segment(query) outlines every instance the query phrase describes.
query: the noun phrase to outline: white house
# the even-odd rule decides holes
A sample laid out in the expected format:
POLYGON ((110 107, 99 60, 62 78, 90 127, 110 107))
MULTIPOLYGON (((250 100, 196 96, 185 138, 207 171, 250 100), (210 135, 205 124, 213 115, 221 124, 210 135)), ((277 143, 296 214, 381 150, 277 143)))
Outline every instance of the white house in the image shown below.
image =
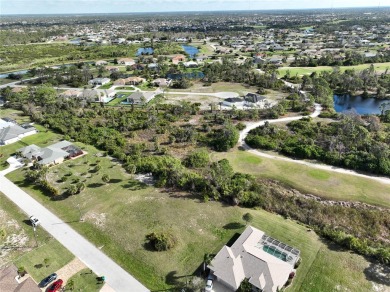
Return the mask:
POLYGON ((145 104, 152 100, 157 94, 154 92, 135 92, 133 93, 127 97, 127 103, 134 104, 140 104, 145 103, 145 104))
POLYGON ((110 82, 111 80, 108 78, 95 78, 93 79, 88 82, 89 84, 94 86, 99 85, 104 85, 110 82))
POLYGON ((226 289, 223 291, 236 291, 239 287, 242 281, 246 278, 256 291, 275 292, 283 287, 288 280, 292 272, 295 272, 294 267, 299 258, 300 251, 277 240, 268 236, 262 231, 253 227, 249 226, 234 243, 231 247, 225 246, 222 248, 208 266, 218 282, 222 284, 226 289))
POLYGON ((237 108, 243 108, 245 104, 245 101, 241 98, 235 97, 237 98, 232 97, 234 98, 227 98, 221 103, 225 106, 231 107, 235 106, 237 108))
POLYGON ((25 137, 35 134, 37 131, 34 127, 27 124, 25 125, 20 126, 16 124, 9 122, 3 121, 5 120, 0 119, 0 145, 7 145, 18 141, 25 137))

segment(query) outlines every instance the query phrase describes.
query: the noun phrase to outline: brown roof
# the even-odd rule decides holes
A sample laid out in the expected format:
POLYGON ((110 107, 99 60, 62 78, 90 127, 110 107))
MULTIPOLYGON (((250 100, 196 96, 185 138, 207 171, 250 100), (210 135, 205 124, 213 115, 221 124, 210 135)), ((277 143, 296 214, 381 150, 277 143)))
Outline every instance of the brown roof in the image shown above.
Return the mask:
POLYGON ((18 268, 14 265, 10 265, 10 266, 0 269, 0 291, 3 292, 41 292, 41 288, 40 290, 37 285, 31 277, 29 277, 22 282, 18 283, 15 278, 18 276, 17 269, 18 268))

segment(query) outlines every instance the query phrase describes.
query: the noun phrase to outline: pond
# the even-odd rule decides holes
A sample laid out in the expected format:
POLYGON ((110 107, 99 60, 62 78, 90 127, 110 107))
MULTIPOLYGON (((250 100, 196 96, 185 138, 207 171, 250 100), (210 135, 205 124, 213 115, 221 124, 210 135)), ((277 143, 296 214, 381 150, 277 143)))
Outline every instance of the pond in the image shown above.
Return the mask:
POLYGON ((187 45, 182 45, 182 47, 189 56, 191 58, 193 58, 197 53, 198 55, 199 50, 196 47, 187 45))
POLYGON ((153 48, 149 47, 147 48, 139 48, 137 51, 136 56, 143 55, 152 55, 154 51, 153 48))
POLYGON ((184 78, 191 79, 201 79, 205 77, 204 73, 202 72, 192 72, 190 73, 185 73, 179 74, 181 73, 173 74, 167 74, 167 78, 171 79, 176 80, 184 78))
POLYGON ((354 109, 357 113, 361 115, 370 114, 380 114, 381 112, 380 105, 383 103, 388 102, 388 100, 383 100, 372 98, 364 98, 361 96, 339 95, 334 95, 334 107, 337 112, 341 112, 354 109))

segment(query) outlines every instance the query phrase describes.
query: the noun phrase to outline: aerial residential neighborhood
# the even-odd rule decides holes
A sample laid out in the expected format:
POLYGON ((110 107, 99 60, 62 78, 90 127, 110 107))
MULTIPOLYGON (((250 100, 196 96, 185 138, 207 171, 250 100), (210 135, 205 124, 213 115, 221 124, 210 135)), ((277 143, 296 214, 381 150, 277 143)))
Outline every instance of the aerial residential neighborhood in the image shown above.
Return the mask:
POLYGON ((136 2, 95 0, 41 1, 0 1, 0 292, 69 291, 133 292, 160 291, 200 292, 230 292, 333 291, 386 292, 390 290, 390 7, 390 3, 340 0, 336 1, 179 1, 157 0, 136 2))

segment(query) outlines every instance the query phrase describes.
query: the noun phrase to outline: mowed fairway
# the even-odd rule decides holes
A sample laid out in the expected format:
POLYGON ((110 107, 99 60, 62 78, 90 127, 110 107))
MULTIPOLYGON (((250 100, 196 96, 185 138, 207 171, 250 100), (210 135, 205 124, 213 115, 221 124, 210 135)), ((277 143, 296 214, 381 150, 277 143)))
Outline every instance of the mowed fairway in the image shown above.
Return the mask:
POLYGON ((389 197, 390 191, 390 185, 383 184, 372 180, 345 174, 336 173, 328 171, 316 169, 311 167, 291 162, 281 161, 258 156, 244 151, 236 150, 226 153, 217 153, 212 156, 214 160, 226 158, 230 161, 235 171, 252 174, 257 176, 279 180, 280 181, 303 192, 320 196, 328 199, 363 202, 369 204, 386 207, 390 207, 390 201, 389 197))
MULTIPOLYGON (((278 69, 280 76, 284 76, 288 70, 289 72, 290 70, 290 75, 293 76, 297 75, 300 76, 305 75, 309 75, 314 72, 331 71, 333 70, 333 67, 329 66, 319 66, 317 67, 282 67, 278 69)), ((366 69, 370 67, 370 64, 359 64, 361 65, 349 66, 339 66, 342 72, 343 71, 348 70, 352 70, 352 69, 360 71, 366 69)), ((386 62, 388 63, 374 63, 374 67, 377 72, 378 73, 382 73, 386 71, 386 69, 390 69, 390 62, 386 62)))
POLYGON ((251 210, 225 205, 219 202, 203 202, 196 197, 181 193, 171 193, 134 181, 131 176, 125 173, 119 164, 107 157, 99 157, 93 156, 97 151, 92 147, 83 146, 88 152, 87 156, 50 168, 50 181, 57 181, 66 174, 68 178, 63 182, 57 182, 56 186, 62 189, 79 178, 88 186, 81 194, 59 200, 52 200, 41 193, 39 189, 26 185, 23 181, 23 175, 20 169, 7 176, 67 222, 131 273, 151 290, 167 289, 179 283, 185 283, 186 275, 192 275, 202 263, 205 253, 215 253, 238 232, 242 232, 245 227, 241 216, 249 211, 254 217, 252 225, 280 240, 301 250, 302 262, 290 291, 334 291, 340 286, 351 291, 371 291, 372 284, 365 279, 364 270, 370 264, 359 256, 347 252, 331 251, 318 237, 314 232, 308 231, 306 227, 276 215, 260 210, 251 210), (178 237, 178 245, 170 251, 162 252, 153 252, 145 242, 145 234, 160 230, 169 230, 178 237), (105 185, 101 179, 102 174, 110 174, 111 182, 105 185), (84 222, 78 222, 79 215, 78 204, 84 222), (95 172, 96 163, 102 166, 101 171, 95 172), (351 263, 351 268, 345 263, 351 263))

